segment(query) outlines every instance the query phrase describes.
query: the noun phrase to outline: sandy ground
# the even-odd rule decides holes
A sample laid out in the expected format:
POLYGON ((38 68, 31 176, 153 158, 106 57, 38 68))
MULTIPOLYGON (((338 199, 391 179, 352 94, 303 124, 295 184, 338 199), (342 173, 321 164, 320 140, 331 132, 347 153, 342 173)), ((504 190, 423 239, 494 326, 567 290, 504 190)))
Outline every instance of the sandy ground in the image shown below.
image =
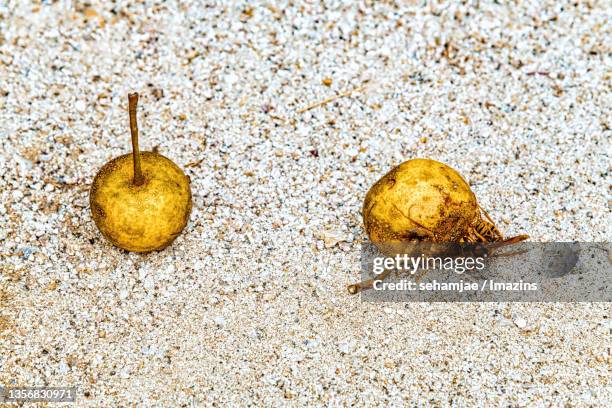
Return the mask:
POLYGON ((610 5, 605 2, 516 2, 512 7, 482 0, 475 5, 331 1, 324 6, 314 2, 160 2, 149 0, 118 5, 108 2, 0 2, 0 237, 0 385, 73 385, 79 388, 78 406, 248 404, 277 406, 417 403, 421 405, 604 405, 610 403, 610 304, 430 304, 368 303, 347 294, 346 285, 358 279, 362 228, 360 208, 367 188, 394 165, 413 157, 429 157, 451 164, 468 179, 480 201, 507 234, 529 233, 534 241, 609 241, 611 80, 610 5), (183 167, 192 180, 194 207, 188 227, 169 249, 146 255, 131 254, 108 245, 94 226, 88 207, 88 188, 97 170, 111 158, 129 151, 126 94, 140 91, 141 147, 157 149, 183 167), (308 110, 310 105, 337 96, 333 101, 308 110))

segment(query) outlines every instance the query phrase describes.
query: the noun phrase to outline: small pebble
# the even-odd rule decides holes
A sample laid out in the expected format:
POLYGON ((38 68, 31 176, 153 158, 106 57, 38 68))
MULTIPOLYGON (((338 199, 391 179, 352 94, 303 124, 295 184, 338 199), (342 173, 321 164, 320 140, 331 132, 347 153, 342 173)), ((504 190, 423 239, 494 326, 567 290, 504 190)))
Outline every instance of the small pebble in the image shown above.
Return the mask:
POLYGON ((513 321, 518 328, 523 329, 527 326, 527 322, 526 320, 522 318, 519 318, 513 321))

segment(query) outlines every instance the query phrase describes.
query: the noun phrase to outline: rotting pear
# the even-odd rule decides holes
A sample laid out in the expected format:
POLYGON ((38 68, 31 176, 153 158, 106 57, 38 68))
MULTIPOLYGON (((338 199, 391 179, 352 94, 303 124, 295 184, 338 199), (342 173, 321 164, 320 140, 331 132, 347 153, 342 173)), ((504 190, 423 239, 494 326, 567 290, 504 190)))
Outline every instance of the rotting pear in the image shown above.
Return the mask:
MULTIPOLYGON (((413 159, 402 163, 387 173, 372 186, 366 195, 363 206, 363 221, 366 232, 371 241, 385 254, 393 256, 402 248, 402 244, 419 243, 434 243, 433 248, 444 249, 446 243, 481 245, 484 251, 504 245, 516 243, 528 239, 527 234, 505 239, 488 214, 478 203, 476 197, 467 183, 458 172, 445 164, 431 159, 413 159)), ((391 271, 387 271, 372 279, 348 286, 348 290, 352 295, 371 287, 374 281, 384 279, 391 271)))

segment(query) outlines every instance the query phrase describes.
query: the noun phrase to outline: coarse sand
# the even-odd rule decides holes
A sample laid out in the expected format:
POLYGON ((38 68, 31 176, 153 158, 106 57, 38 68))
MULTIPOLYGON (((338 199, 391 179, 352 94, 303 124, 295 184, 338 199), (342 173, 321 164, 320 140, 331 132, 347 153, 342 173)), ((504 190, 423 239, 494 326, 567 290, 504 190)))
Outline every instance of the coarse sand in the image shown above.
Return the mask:
POLYGON ((359 279, 360 244, 365 241, 360 208, 367 189, 394 165, 413 157, 428 157, 452 165, 468 180, 480 202, 507 235, 528 233, 533 241, 610 241, 610 145, 612 109, 612 8, 607 1, 427 2, 407 1, 250 2, 210 1, 0 1, 0 386, 70 385, 78 388, 77 406, 312 405, 604 406, 611 402, 609 303, 368 303, 348 294, 345 286, 359 279), (190 175, 194 204, 189 224, 172 246, 146 255, 123 252, 105 241, 91 220, 87 191, 97 170, 112 158, 130 151, 126 94, 139 91, 140 146, 171 158, 190 175))

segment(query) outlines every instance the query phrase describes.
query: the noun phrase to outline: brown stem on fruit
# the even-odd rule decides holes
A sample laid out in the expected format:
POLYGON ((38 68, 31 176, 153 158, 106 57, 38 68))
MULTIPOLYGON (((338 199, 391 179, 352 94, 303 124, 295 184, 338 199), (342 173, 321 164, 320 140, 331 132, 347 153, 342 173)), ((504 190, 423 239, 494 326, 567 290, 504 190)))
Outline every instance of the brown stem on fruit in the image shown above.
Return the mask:
POLYGON ((134 174, 133 183, 138 186, 144 184, 144 178, 141 169, 141 160, 138 142, 137 110, 138 98, 138 93, 130 93, 128 95, 131 138, 133 151, 133 158, 134 174))

